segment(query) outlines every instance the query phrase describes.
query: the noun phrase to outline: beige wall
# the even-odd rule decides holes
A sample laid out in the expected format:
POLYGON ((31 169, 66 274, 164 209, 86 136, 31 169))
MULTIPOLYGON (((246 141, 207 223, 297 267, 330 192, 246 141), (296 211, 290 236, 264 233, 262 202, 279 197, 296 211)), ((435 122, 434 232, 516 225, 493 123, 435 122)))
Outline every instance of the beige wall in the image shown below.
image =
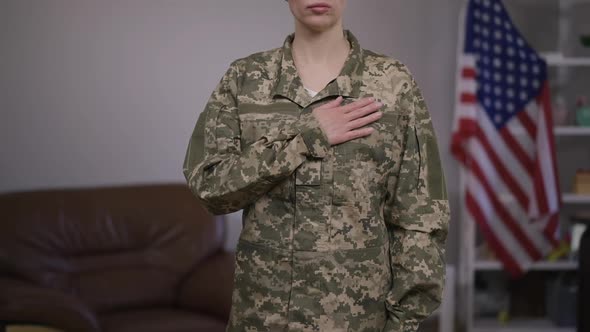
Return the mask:
MULTIPOLYGON (((0 191, 6 191, 61 186, 77 186, 170 181, 183 181, 181 166, 188 139, 198 115, 215 85, 232 60, 260 50, 280 46, 285 36, 292 31, 292 19, 284 0, 235 1, 231 0, 0 0, 0 12, 7 17, 1 21, 0 38, 0 154, 0 191)), ((458 189, 456 164, 447 153, 451 126, 454 89, 455 57, 459 0, 350 0, 345 25, 357 35, 363 47, 397 57, 409 66, 422 88, 431 110, 443 154, 450 193, 456 212, 458 189)), ((239 233, 239 217, 235 215, 231 218, 232 234, 227 246, 232 246, 239 233)), ((457 227, 453 227, 449 243, 449 259, 454 262, 457 227)))

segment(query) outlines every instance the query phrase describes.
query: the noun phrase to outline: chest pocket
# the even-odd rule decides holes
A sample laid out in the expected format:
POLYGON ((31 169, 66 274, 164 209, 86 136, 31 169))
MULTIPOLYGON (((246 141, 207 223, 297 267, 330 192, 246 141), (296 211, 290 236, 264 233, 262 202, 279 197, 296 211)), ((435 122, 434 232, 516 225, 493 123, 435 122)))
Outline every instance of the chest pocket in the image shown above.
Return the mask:
POLYGON ((239 105, 239 114, 242 146, 246 146, 250 145, 268 134, 277 133, 290 124, 296 121, 298 116, 299 111, 298 106, 289 102, 278 102, 269 104, 256 104, 244 103, 239 105))
POLYGON ((333 178, 333 203, 336 207, 345 205, 354 206, 360 217, 362 216, 367 217, 369 212, 371 199, 371 178, 375 173, 376 164, 368 159, 362 158, 362 156, 354 153, 342 153, 343 151, 335 151, 333 178))
MULTIPOLYGON (((241 146, 246 147, 261 139, 263 136, 270 137, 277 134, 284 128, 286 128, 291 124, 296 121, 299 113, 299 109, 297 105, 290 102, 285 102, 279 101, 268 104, 263 104, 241 103, 238 108, 239 112, 241 140, 241 146)), ((292 199, 292 195, 293 177, 291 176, 280 182, 269 191, 268 195, 273 198, 288 201, 292 199)))

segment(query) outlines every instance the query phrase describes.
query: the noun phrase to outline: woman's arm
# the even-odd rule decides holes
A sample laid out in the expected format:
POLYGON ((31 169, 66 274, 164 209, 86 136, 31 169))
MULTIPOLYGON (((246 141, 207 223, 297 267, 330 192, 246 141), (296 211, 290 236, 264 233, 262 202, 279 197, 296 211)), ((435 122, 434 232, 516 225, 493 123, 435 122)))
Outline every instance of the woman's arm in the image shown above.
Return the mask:
POLYGON ((405 132, 405 145, 398 174, 390 179, 385 212, 390 238, 390 249, 393 284, 386 300, 389 316, 385 332, 405 332, 416 331, 420 322, 431 314, 440 305, 445 279, 445 245, 450 214, 444 176, 435 135, 429 112, 416 82, 412 80, 409 90, 401 96, 400 104, 410 106, 410 120, 405 132))
POLYGON ((212 214, 225 214, 239 210, 252 203, 278 183, 287 177, 308 158, 323 158, 330 146, 316 119, 311 112, 303 114, 293 125, 274 128, 249 146, 240 146, 241 135, 237 104, 238 82, 238 60, 232 63, 212 94, 204 110, 200 115, 189 142, 183 165, 183 173, 191 190, 212 214))

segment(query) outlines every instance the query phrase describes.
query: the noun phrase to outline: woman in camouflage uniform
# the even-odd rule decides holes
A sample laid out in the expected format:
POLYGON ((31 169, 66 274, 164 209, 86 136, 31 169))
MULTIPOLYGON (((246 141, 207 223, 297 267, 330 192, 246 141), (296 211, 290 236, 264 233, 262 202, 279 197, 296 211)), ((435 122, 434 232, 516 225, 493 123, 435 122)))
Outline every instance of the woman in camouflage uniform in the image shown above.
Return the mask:
POLYGON ((430 116, 419 88, 407 68, 397 60, 362 48, 353 34, 341 26, 346 0, 288 0, 295 19, 295 32, 287 37, 282 47, 256 53, 232 62, 200 115, 189 143, 183 169, 188 184, 201 203, 214 214, 224 214, 243 209, 243 226, 236 252, 236 268, 231 315, 226 331, 416 331, 420 322, 439 305, 444 282, 444 252, 449 216, 449 206, 437 143, 430 116))

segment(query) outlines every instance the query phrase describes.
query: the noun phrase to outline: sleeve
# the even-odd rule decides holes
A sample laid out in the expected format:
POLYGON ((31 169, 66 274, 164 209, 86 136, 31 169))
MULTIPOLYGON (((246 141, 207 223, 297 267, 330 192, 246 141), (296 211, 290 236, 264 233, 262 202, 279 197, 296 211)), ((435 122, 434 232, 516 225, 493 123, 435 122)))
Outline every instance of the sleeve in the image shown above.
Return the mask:
POLYGON ((304 112, 298 120, 289 125, 273 128, 267 133, 248 146, 242 146, 237 98, 238 90, 238 65, 236 60, 230 66, 212 93, 204 110, 200 115, 189 141, 183 165, 183 173, 192 192, 212 214, 225 214, 237 211, 252 203, 278 183, 287 177, 308 158, 323 158, 329 148, 329 143, 318 122, 311 112, 304 112))
POLYGON ((398 106, 404 108, 403 112, 409 115, 405 130, 404 141, 400 161, 389 180, 387 197, 384 211, 390 240, 390 258, 392 274, 392 287, 387 295, 386 302, 388 317, 385 332, 404 332, 417 331, 420 322, 431 314, 441 303, 445 277, 445 247, 450 213, 444 176, 435 134, 427 107, 416 82, 412 78, 409 90, 400 97, 398 106))

